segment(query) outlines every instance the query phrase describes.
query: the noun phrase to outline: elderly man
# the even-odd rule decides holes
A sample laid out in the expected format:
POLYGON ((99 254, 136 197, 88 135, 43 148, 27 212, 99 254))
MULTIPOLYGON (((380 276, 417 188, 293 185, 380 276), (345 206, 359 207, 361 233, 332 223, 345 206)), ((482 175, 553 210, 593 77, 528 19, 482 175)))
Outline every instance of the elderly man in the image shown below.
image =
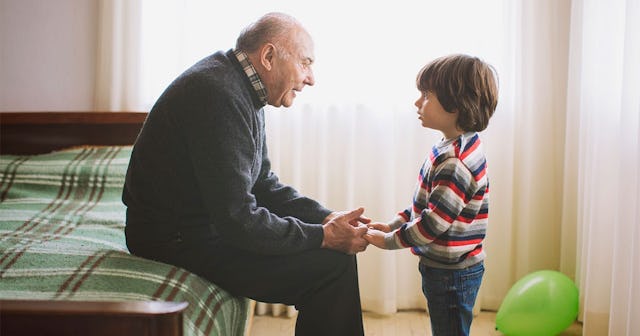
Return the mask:
POLYGON ((123 201, 127 206, 126 243, 133 254, 183 267, 217 284, 231 293, 260 301, 295 305, 299 311, 296 327, 297 335, 363 335, 355 253, 365 250, 368 243, 363 237, 367 230, 362 208, 341 212, 332 212, 313 200, 299 194, 295 189, 281 183, 271 169, 266 147, 263 106, 288 107, 303 88, 314 84, 312 66, 314 59, 312 38, 296 19, 281 13, 268 13, 242 31, 234 49, 218 52, 201 60, 175 79, 154 105, 134 146, 123 192, 123 201))

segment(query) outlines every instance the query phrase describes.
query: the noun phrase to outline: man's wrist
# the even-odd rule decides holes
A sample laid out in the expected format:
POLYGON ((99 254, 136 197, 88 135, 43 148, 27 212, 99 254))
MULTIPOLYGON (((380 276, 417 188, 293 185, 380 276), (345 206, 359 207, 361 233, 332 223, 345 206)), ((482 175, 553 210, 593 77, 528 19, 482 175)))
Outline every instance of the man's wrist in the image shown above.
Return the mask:
POLYGON ((338 212, 332 212, 326 216, 322 223, 324 225, 326 224, 338 215, 338 212))

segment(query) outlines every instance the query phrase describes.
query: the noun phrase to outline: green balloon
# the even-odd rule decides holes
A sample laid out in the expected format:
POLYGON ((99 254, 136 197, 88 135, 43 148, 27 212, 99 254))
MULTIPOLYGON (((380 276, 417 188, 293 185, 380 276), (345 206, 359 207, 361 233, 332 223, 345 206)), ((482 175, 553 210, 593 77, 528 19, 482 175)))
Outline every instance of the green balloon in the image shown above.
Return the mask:
POLYGON ((579 298, 578 289, 572 280, 560 272, 548 270, 544 270, 531 273, 516 282, 506 295, 496 315, 496 329, 507 336, 549 336, 559 334, 573 323, 577 317, 579 306, 579 298))

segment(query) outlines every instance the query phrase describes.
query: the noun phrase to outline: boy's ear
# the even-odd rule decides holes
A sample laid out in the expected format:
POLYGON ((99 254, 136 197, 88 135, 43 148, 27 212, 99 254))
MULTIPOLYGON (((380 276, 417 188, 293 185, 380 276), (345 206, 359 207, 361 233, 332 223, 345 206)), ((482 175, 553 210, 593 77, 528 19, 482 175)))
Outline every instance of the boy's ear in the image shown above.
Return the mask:
POLYGON ((272 70, 273 65, 273 61, 275 57, 275 47, 276 46, 271 43, 267 43, 261 48, 260 53, 260 61, 264 68, 268 71, 272 70))

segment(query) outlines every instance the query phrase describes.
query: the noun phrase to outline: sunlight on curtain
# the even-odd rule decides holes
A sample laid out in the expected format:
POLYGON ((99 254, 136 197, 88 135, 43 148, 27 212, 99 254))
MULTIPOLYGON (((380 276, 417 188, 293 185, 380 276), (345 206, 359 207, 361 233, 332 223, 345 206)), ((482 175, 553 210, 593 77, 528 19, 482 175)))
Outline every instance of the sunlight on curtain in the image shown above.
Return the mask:
POLYGON ((581 297, 581 317, 584 322, 583 335, 640 335, 640 267, 638 261, 640 257, 640 195, 640 62, 640 5, 638 1, 617 0, 605 3, 584 0, 574 2, 572 10, 570 74, 568 99, 567 152, 575 152, 565 168, 565 175, 570 182, 567 197, 576 196, 576 202, 565 207, 568 220, 575 220, 578 226, 578 278, 581 297))
POLYGON ((140 67, 139 61, 140 57, 140 2, 125 0, 98 0, 99 17, 98 32, 98 41, 96 79, 96 93, 94 101, 96 111, 103 111, 136 110, 140 108, 140 82, 143 77, 138 71, 140 67))
MULTIPOLYGON (((561 239, 562 231, 561 220, 563 151, 566 98, 567 61, 570 6, 569 1, 546 0, 542 1, 521 1, 511 2, 504 29, 509 32, 510 49, 509 62, 501 74, 501 91, 502 109, 495 113, 507 111, 506 120, 496 119, 489 126, 486 137, 491 188, 490 221, 487 240, 489 270, 481 294, 483 308, 497 310, 505 294, 514 282, 531 272, 544 269, 558 270, 562 254, 575 248, 575 239, 569 234, 561 239)), ((569 268, 567 275, 573 276, 573 268, 569 268)), ((568 260, 568 264, 575 266, 575 260, 568 260)))

